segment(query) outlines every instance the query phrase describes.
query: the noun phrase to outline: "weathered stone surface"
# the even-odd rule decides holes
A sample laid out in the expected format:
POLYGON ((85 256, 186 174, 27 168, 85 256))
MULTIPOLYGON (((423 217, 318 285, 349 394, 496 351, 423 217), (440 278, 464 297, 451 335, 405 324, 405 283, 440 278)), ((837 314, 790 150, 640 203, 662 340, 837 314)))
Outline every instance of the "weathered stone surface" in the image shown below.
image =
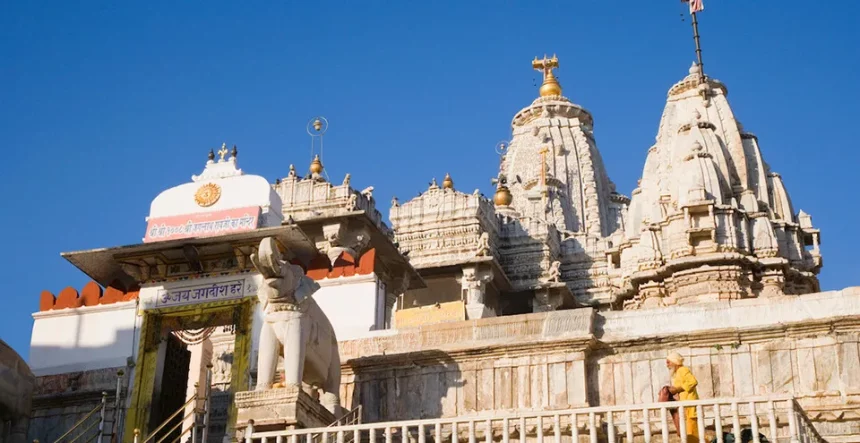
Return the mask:
POLYGON ((806 212, 795 213, 780 175, 772 171, 763 158, 756 136, 745 131, 735 118, 727 100, 727 90, 724 84, 703 74, 695 63, 686 77, 670 89, 655 145, 649 149, 639 186, 633 191, 623 236, 614 252, 620 265, 613 273, 626 309, 635 309, 751 297, 774 297, 811 293, 818 290, 817 274, 821 266, 820 235, 806 212))
POLYGON ((323 427, 333 422, 336 417, 316 400, 298 387, 293 386, 284 388, 271 389, 262 391, 249 391, 237 392, 234 399, 237 410, 236 430, 241 433, 252 420, 255 430, 323 427))

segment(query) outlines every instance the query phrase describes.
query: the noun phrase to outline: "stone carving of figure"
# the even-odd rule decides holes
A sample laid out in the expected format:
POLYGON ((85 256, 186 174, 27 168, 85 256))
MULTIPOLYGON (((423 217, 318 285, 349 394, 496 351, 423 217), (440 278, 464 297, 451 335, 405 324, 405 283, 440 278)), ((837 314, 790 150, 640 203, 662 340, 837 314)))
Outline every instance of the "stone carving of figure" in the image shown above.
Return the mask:
POLYGON ((345 186, 349 186, 351 178, 350 172, 345 175, 345 177, 342 184, 345 186))
POLYGON ((256 390, 270 389, 274 380, 279 354, 284 356, 284 385, 299 386, 303 383, 319 386, 324 392, 321 403, 334 413, 339 402, 339 393, 341 374, 337 340, 332 325, 311 295, 320 287, 313 280, 305 276, 301 267, 289 263, 283 260, 274 237, 267 237, 262 240, 256 253, 251 255, 251 261, 264 280, 257 293, 263 310, 264 320, 261 331, 258 354, 258 372, 256 390))
POLYGON ((295 168, 293 164, 290 164, 289 169, 288 177, 296 177, 296 172, 295 168))
POLYGON ((357 199, 357 194, 353 193, 351 193, 349 197, 348 202, 345 207, 349 211, 353 211, 356 209, 357 199))
POLYGON ((548 277, 546 282, 558 283, 560 279, 561 275, 560 267, 561 263, 556 260, 551 263, 548 273, 548 277))
POLYGON ((361 194, 365 196, 368 200, 371 200, 372 199, 372 195, 374 188, 373 186, 370 186, 361 191, 361 194))
POLYGON ((399 207, 399 201, 395 195, 393 198, 392 196, 391 205, 393 207, 399 207))
POLYGON ((489 242, 489 236, 487 232, 485 232, 480 235, 478 242, 478 246, 476 256, 489 256, 491 252, 489 242))

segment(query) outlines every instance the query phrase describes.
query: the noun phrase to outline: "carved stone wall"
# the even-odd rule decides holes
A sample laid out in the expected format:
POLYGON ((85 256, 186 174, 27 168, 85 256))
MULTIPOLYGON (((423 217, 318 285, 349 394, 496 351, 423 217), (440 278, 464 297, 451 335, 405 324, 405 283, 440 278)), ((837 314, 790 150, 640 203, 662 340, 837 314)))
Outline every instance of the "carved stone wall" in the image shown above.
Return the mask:
MULTIPOLYGON (((117 367, 36 377, 36 388, 33 395, 32 415, 28 432, 28 441, 53 442, 68 430, 101 402, 102 392, 108 393, 108 405, 114 406, 118 370, 129 371, 124 367, 117 367)), ((128 385, 127 376, 122 376, 121 396, 125 398, 128 385)))
POLYGON ((679 351, 698 379, 701 398, 728 397, 789 393, 796 396, 822 432, 836 437, 860 433, 860 290, 856 287, 841 291, 786 297, 707 303, 639 311, 596 312, 590 308, 500 317, 411 328, 395 334, 341 342, 344 376, 340 394, 349 408, 362 403, 366 421, 467 416, 490 410, 549 410, 589 405, 594 406, 654 402, 659 389, 669 381, 664 359, 669 351, 679 351), (422 392, 420 398, 410 393, 422 392))
POLYGON ((419 196, 402 205, 396 204, 390 209, 390 218, 400 250, 408 256, 411 264, 417 269, 436 267, 464 263, 479 255, 490 256, 497 256, 498 231, 494 208, 486 199, 477 194, 466 194, 452 189, 440 187, 434 184, 419 196), (487 245, 482 245, 482 236, 485 232, 487 245))

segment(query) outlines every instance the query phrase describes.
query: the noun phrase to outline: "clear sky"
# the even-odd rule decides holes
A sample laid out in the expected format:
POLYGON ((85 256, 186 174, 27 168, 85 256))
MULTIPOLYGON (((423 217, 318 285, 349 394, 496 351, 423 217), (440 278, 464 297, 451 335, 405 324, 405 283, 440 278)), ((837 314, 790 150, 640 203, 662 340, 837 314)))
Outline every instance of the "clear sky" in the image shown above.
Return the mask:
MULTIPOLYGON (((325 115, 331 123, 326 139, 325 165, 333 182, 349 171, 358 190, 370 185, 383 211, 394 194, 403 202, 449 172, 460 190, 493 192, 489 180, 498 170, 494 144, 509 137, 512 115, 535 99, 541 76, 529 66, 533 56, 556 53, 561 61, 557 74, 568 97, 594 113, 597 144, 618 190, 628 195, 640 177, 647 149, 653 144, 668 88, 685 75, 694 57, 689 18, 679 0, 527 2, 523 1, 345 2, 115 2, 97 1, 0 2, 0 186, 3 196, 0 230, 3 234, 1 337, 27 358, 32 322, 40 291, 82 286, 88 279, 58 254, 67 251, 140 243, 150 202, 163 189, 186 182, 202 170, 208 151, 224 143, 239 145, 241 168, 272 180, 286 175, 291 162, 304 171, 310 160, 306 122, 315 115, 325 115)), ((856 131, 860 72, 858 2, 706 0, 700 23, 706 73, 727 83, 732 108, 747 130, 758 134, 765 159, 784 179, 796 209, 804 209, 822 231, 824 266, 820 277, 823 290, 860 284, 857 229, 858 150, 856 131)))

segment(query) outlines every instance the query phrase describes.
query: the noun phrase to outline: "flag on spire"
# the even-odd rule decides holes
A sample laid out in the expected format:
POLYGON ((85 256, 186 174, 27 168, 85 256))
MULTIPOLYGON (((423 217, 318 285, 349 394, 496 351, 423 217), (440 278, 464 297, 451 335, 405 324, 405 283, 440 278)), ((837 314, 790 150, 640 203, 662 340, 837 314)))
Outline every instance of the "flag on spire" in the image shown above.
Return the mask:
POLYGON ((703 0, 683 0, 681 1, 689 3, 690 13, 692 14, 703 11, 704 9, 703 0))

